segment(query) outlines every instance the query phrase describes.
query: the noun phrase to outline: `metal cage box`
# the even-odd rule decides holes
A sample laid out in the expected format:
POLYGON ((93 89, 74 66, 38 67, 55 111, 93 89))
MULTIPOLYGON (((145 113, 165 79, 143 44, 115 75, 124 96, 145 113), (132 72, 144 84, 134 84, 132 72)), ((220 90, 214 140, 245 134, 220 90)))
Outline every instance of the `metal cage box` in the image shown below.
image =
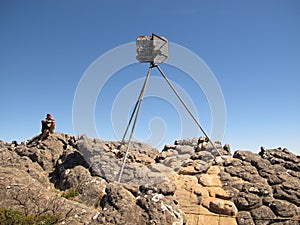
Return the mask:
POLYGON ((139 36, 136 40, 136 59, 140 62, 149 62, 157 64, 160 63, 165 63, 168 59, 169 58, 168 51, 168 41, 165 37, 161 37, 156 35, 151 35, 153 36, 139 36))

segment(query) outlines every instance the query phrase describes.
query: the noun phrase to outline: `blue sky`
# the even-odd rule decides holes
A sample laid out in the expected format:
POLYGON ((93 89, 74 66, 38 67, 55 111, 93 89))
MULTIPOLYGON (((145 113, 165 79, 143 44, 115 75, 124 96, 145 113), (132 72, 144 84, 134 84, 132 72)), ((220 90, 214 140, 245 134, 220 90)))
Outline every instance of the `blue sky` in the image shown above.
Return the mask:
MULTIPOLYGON (((261 145, 268 148, 285 147, 300 155, 299 137, 300 133, 300 105, 299 101, 300 91, 300 2, 296 0, 204 1, 92 1, 75 0, 59 1, 25 1, 4 0, 0 1, 0 98, 1 106, 0 129, 0 139, 6 141, 16 140, 20 141, 28 139, 40 132, 40 120, 50 111, 57 121, 57 132, 73 134, 72 115, 73 100, 77 85, 87 68, 100 56, 111 49, 123 44, 134 41, 140 35, 147 35, 154 33, 167 37, 169 41, 186 47, 201 57, 214 73, 223 92, 227 113, 226 129, 223 143, 229 143, 232 147, 232 151, 239 149, 258 151, 261 145)), ((146 75, 147 64, 135 64, 118 72, 111 78, 99 96, 95 110, 97 129, 101 139, 116 139, 110 124, 111 106, 115 96, 127 83, 146 75)), ((179 122, 177 126, 178 117, 168 102, 155 98, 146 98, 143 104, 136 135, 142 139, 149 134, 147 125, 152 116, 161 117, 168 128, 165 143, 169 143, 178 138, 179 122)), ((195 103, 201 124, 209 134, 211 127, 211 113, 203 92, 196 89, 190 79, 181 72, 167 65, 161 65, 163 69, 170 79, 181 85, 195 103)), ((158 76, 157 72, 153 72, 153 76, 158 76)))

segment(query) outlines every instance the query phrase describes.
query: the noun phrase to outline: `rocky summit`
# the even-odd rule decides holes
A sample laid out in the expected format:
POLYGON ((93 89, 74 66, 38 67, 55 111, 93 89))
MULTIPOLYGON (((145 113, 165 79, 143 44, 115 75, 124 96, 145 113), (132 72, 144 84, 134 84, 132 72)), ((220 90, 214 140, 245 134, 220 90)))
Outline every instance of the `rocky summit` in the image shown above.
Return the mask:
POLYGON ((91 139, 83 135, 77 138, 66 134, 54 133, 42 142, 38 142, 36 137, 20 144, 0 141, 0 224, 124 224, 137 225, 150 224, 163 225, 167 224, 176 225, 186 224, 191 225, 298 225, 300 212, 300 157, 284 148, 270 149, 262 147, 258 154, 247 151, 237 150, 232 155, 229 144, 223 145, 216 141, 217 152, 205 137, 180 140, 165 146, 162 152, 144 143, 136 142, 131 143, 122 176, 120 174, 128 143, 91 139))

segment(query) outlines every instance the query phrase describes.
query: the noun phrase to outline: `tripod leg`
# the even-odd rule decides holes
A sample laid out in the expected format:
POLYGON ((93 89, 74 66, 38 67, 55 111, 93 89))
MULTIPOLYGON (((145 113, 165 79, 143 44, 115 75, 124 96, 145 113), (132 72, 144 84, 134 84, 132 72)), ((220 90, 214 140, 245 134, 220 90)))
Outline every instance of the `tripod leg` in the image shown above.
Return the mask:
MULTIPOLYGON (((133 125, 131 131, 127 146, 124 157, 121 169, 119 175, 118 182, 121 182, 121 180, 124 169, 126 162, 126 161, 129 151, 130 146, 135 128, 140 110, 141 105, 143 100, 146 88, 149 78, 153 65, 151 64, 148 70, 148 72, 143 86, 137 103, 136 113, 133 125)), ((133 118, 133 113, 132 116, 133 118)), ((131 123, 131 120, 130 121, 131 123)), ((129 125, 128 126, 129 128, 129 125)))
POLYGON ((152 64, 151 64, 148 70, 148 72, 143 85, 139 96, 134 108, 133 112, 132 113, 127 126, 126 129, 122 138, 122 143, 124 143, 125 138, 131 123, 134 115, 136 111, 136 109, 137 109, 140 102, 141 97, 146 87, 148 80, 148 73, 150 76, 150 72, 152 69, 152 64))
POLYGON ((132 121, 134 115, 136 111, 139 101, 139 98, 136 103, 133 111, 130 118, 124 134, 121 142, 124 143, 125 138, 128 131, 130 125, 132 121))
POLYGON ((173 85, 169 80, 165 74, 163 72, 157 64, 156 66, 157 68, 161 74, 168 84, 180 101, 192 118, 197 125, 209 141, 220 156, 221 156, 221 154, 218 150, 215 145, 211 140, 205 131, 195 117, 189 109, 181 97, 178 93, 173 85))

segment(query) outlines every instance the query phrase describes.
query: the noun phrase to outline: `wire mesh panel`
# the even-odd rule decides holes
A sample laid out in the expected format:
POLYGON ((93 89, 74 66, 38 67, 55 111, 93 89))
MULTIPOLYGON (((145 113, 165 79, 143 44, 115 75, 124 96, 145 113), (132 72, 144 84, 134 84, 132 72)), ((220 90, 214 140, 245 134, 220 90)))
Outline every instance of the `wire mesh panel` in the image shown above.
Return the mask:
POLYGON ((153 36, 139 36, 136 40, 136 59, 141 62, 152 62, 156 64, 161 63, 163 63, 167 61, 169 56, 168 55, 168 41, 165 37, 161 37, 156 35, 151 35, 153 36))

